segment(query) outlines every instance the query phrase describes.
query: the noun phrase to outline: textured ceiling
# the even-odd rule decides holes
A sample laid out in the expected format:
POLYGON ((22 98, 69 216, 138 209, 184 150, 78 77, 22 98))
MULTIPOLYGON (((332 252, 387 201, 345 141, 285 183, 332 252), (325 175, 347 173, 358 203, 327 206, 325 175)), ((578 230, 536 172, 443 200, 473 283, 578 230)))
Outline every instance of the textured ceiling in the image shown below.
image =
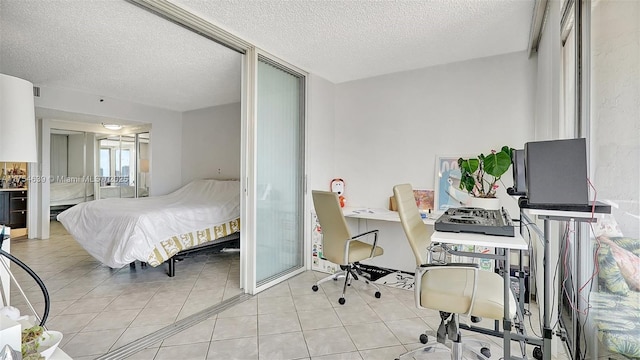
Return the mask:
POLYGON ((0 0, 0 72, 26 79, 41 87, 61 87, 178 111, 183 111, 239 101, 241 80, 241 55, 124 1, 41 1, 0 0))
MULTIPOLYGON (((183 111, 240 101, 241 55, 160 18, 122 0, 44 1, 0 0, 0 72, 24 78, 41 87, 62 87, 179 111, 183 111)), ((232 0, 170 0, 175 3, 294 65, 336 83, 439 64, 524 50, 527 46, 534 0, 477 0, 315 1, 270 0, 262 1, 232 0)))
POLYGON ((269 1, 225 0, 208 1, 195 0, 169 0, 174 3, 208 20, 265 50, 299 67, 337 83, 384 74, 470 59, 526 50, 535 0, 416 0, 286 1, 281 0, 269 1))

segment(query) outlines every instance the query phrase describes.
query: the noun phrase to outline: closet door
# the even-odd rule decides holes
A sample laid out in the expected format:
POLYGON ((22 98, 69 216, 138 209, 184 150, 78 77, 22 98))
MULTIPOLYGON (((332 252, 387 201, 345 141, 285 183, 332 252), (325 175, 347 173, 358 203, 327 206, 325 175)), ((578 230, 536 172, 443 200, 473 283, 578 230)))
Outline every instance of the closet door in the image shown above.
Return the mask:
POLYGON ((256 90, 256 112, 254 133, 255 157, 255 249, 255 290, 258 291, 304 270, 304 156, 305 152, 304 145, 304 92, 305 76, 263 56, 259 55, 257 63, 256 90))
POLYGON ((50 173, 53 178, 65 177, 68 176, 68 134, 51 134, 50 143, 50 156, 51 160, 50 165, 50 173))

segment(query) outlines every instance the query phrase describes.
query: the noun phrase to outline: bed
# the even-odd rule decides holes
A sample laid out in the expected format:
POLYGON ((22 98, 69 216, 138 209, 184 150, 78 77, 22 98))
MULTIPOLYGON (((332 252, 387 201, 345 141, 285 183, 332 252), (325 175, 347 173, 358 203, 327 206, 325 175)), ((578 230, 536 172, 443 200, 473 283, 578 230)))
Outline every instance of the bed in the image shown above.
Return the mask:
POLYGON ((87 201, 94 200, 93 187, 90 183, 87 187, 84 182, 74 182, 70 181, 68 182, 52 182, 50 185, 50 216, 51 220, 55 220, 56 216, 65 210, 75 205, 87 201))
POLYGON ((86 184, 82 182, 54 182, 50 184, 50 206, 73 205, 90 200, 93 200, 93 186, 86 186, 86 184), (86 188, 86 195, 85 192, 85 186, 86 188))
MULTIPOLYGON (((101 186, 99 189, 100 199, 111 198, 132 198, 136 196, 134 186, 101 186)), ((144 197, 148 196, 148 189, 139 186, 138 191, 138 197, 144 197)))
POLYGON ((240 187, 238 181, 218 180, 197 180, 168 195, 143 198, 113 198, 96 200, 79 204, 59 214, 57 218, 80 245, 97 260, 112 268, 120 268, 137 260, 156 267, 181 252, 238 238, 240 227, 240 187))

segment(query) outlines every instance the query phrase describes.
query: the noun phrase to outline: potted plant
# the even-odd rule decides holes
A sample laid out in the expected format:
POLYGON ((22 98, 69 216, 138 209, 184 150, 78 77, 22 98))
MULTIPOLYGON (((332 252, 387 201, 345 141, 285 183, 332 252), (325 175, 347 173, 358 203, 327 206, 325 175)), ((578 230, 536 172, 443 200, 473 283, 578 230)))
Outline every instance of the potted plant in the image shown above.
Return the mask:
POLYGON ((466 159, 462 158, 457 159, 461 174, 460 189, 466 190, 472 196, 472 203, 469 205, 491 209, 500 209, 499 201, 496 197, 496 193, 501 176, 508 170, 511 165, 511 158, 513 149, 504 145, 500 151, 492 150, 489 155, 480 154, 475 158, 466 159), (487 201, 479 199, 496 199, 487 201))

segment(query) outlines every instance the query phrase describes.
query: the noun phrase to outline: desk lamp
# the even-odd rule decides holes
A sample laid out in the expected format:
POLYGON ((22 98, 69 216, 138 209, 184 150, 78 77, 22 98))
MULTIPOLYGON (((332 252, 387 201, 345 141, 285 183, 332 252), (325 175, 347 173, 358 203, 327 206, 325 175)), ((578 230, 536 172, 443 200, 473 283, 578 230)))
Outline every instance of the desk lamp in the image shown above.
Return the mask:
MULTIPOLYGON (((0 162, 37 162, 35 119, 33 84, 25 80, 0 73, 0 162)), ((11 272, 8 264, 3 257, 5 257, 26 271, 36 282, 43 292, 45 303, 45 309, 39 325, 44 326, 49 310, 50 302, 48 292, 42 281, 32 269, 15 257, 2 249, 2 244, 5 239, 5 225, 0 232, 0 263, 11 278, 26 301, 31 311, 38 317, 37 313, 27 298, 24 292, 11 272)), ((3 304, 8 303, 4 297, 4 285, 0 282, 0 290, 3 297, 3 304)))

